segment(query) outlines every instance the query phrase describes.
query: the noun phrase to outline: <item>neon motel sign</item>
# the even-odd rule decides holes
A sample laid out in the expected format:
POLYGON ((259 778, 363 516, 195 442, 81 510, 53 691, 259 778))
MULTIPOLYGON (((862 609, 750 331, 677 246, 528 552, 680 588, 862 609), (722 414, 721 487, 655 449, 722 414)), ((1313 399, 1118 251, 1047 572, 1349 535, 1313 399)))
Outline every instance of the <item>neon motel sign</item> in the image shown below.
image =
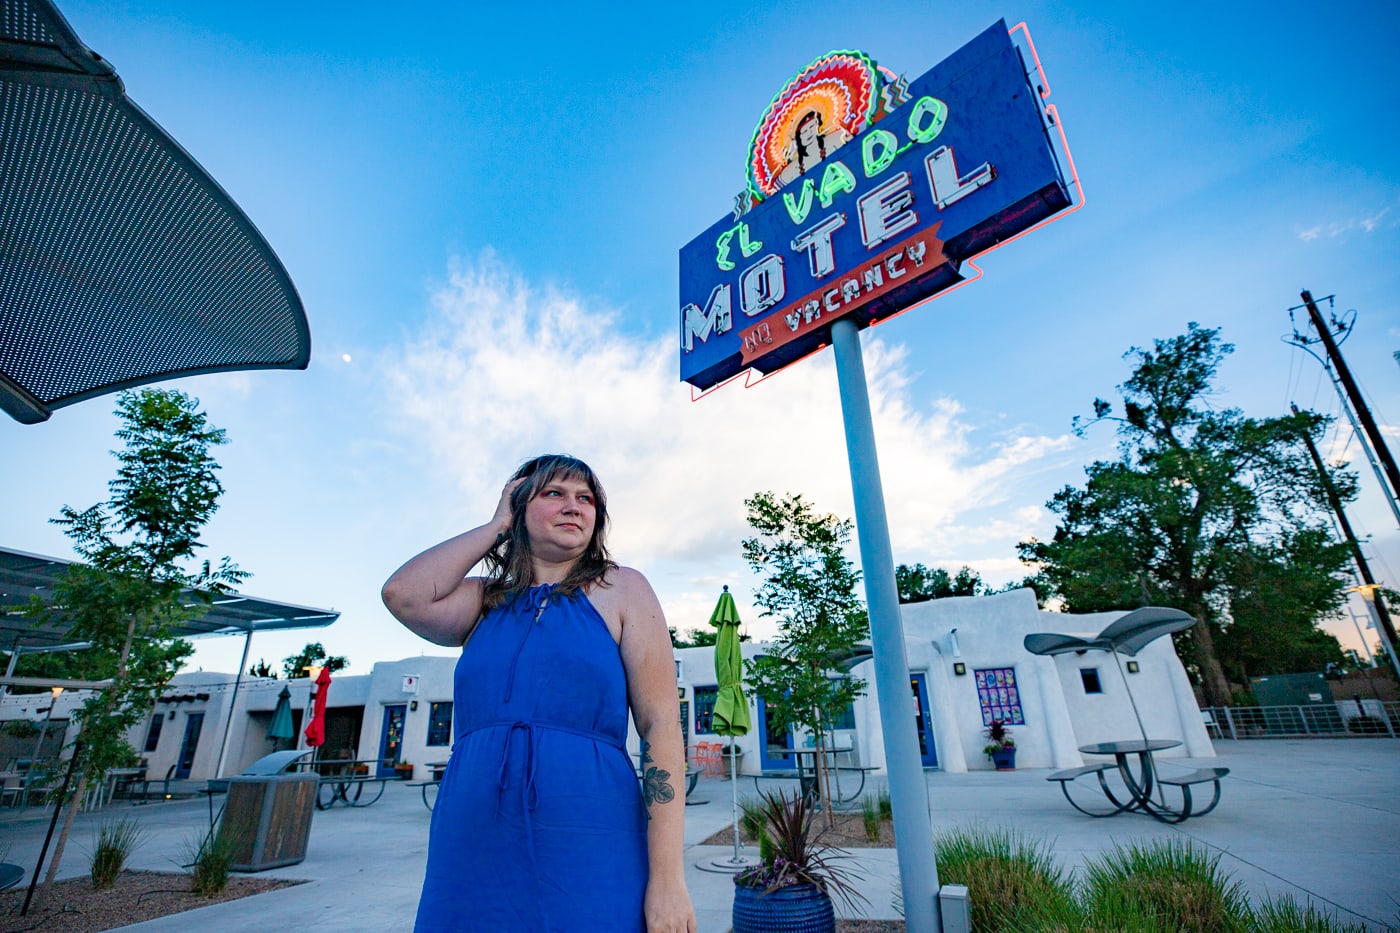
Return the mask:
POLYGON ((1009 32, 1001 20, 912 83, 904 81, 860 51, 835 51, 819 57, 794 77, 770 103, 750 143, 746 186, 730 216, 716 223, 680 250, 680 378, 702 392, 748 370, 768 374, 825 347, 833 321, 847 317, 863 328, 962 282, 964 262, 1080 203, 1077 178, 1067 184, 1061 163, 1072 164, 1025 26, 1009 32))

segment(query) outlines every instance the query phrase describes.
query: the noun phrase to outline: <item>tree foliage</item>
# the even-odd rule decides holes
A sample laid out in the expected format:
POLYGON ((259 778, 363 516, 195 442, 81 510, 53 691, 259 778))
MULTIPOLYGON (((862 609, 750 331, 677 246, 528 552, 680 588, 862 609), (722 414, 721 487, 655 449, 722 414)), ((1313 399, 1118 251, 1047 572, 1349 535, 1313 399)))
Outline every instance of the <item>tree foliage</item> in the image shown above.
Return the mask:
MULTIPOLYGON (((189 643, 172 637, 172 627, 203 612, 214 596, 229 592, 246 574, 224 557, 216 566, 207 560, 189 567, 202 545, 199 534, 216 509, 222 490, 211 448, 225 442, 224 431, 209 426, 195 399, 177 391, 147 389, 119 394, 116 411, 122 423, 115 435, 125 446, 114 454, 120 463, 107 500, 80 511, 65 504, 54 522, 62 527, 82 561, 71 564, 55 587, 51 604, 36 599, 29 610, 36 617, 66 620, 73 640, 92 642, 91 656, 101 658, 111 685, 93 694, 74 712, 81 729, 82 772, 77 797, 87 782, 102 779, 108 769, 133 763, 136 756, 126 739, 126 732, 141 721, 192 649, 189 643)), ((61 854, 61 842, 48 874, 51 881, 61 854)), ((72 824, 71 805, 63 838, 72 824)))
MULTIPOLYGON (((1185 661, 1199 676, 1211 704, 1230 702, 1226 674, 1240 680, 1279 665, 1321 669, 1338 651, 1334 640, 1314 628, 1317 620, 1340 605, 1345 592, 1342 574, 1350 552, 1328 530, 1325 492, 1301 441, 1303 433, 1320 434, 1326 420, 1310 412, 1262 420, 1210 405, 1211 383, 1232 346, 1219 340, 1219 330, 1191 324, 1186 333, 1127 353, 1136 368, 1122 386, 1122 416, 1109 401, 1095 399, 1093 420, 1075 425, 1077 433, 1102 420, 1116 423, 1120 442, 1118 459, 1089 464, 1084 487, 1064 486, 1047 505, 1060 518, 1052 541, 1022 541, 1019 552, 1070 611, 1114 610, 1150 604, 1179 608, 1201 621, 1176 641, 1185 661)), ((1338 469, 1331 478, 1344 501, 1355 496, 1354 477, 1338 469)))
POLYGON ((762 617, 777 619, 779 633, 768 654, 755 659, 749 666, 749 685, 763 697, 777 728, 804 727, 822 743, 825 724, 842 713, 865 689, 860 678, 838 676, 833 666, 849 654, 854 645, 869 635, 867 611, 855 591, 861 575, 843 552, 850 539, 852 522, 817 512, 799 495, 778 496, 762 491, 746 501, 749 524, 756 534, 742 542, 743 557, 763 582, 754 595, 762 617))
POLYGON ((321 643, 309 643, 297 654, 289 656, 283 660, 283 674, 288 679, 300 678, 308 676, 307 668, 317 666, 329 669, 333 673, 347 667, 350 663, 345 656, 329 656, 321 643))
POLYGON ((953 596, 978 596, 990 594, 992 589, 985 584, 977 571, 965 565, 952 576, 943 568, 929 568, 921 563, 911 565, 901 564, 896 567, 896 584, 900 603, 914 603, 953 596))
MULTIPOLYGON (((683 634, 678 634, 676 627, 669 627, 669 631, 673 648, 711 647, 717 644, 719 630, 717 626, 707 624, 706 628, 695 628, 689 629, 683 634)), ((751 636, 741 633, 738 639, 743 642, 749 641, 751 636)))
POLYGON ((896 583, 899 603, 907 604, 954 596, 988 596, 1023 588, 1033 589, 1038 603, 1043 607, 1052 594, 1049 585, 1038 575, 1028 576, 1019 581, 1013 581, 998 589, 986 584, 976 570, 965 565, 952 575, 942 568, 929 568, 921 563, 911 565, 901 564, 896 567, 896 583))

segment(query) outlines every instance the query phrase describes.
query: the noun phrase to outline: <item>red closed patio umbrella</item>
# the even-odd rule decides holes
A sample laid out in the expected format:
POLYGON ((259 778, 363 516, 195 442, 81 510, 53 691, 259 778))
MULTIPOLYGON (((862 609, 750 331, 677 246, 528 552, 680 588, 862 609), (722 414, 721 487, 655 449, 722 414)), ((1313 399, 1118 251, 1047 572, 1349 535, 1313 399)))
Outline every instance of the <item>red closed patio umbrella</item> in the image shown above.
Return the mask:
POLYGON ((329 668, 322 668, 316 680, 317 689, 313 697, 313 709, 311 718, 305 731, 308 746, 319 747, 324 743, 324 719, 329 686, 332 678, 329 668))

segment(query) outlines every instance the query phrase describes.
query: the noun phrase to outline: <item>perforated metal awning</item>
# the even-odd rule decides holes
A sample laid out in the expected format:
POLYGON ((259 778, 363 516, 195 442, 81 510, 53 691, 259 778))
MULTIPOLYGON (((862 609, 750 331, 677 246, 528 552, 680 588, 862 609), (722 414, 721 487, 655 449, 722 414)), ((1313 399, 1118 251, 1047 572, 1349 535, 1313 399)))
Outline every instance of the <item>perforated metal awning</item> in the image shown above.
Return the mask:
POLYGON ((43 421, 57 408, 112 391, 179 375, 259 368, 306 368, 310 355, 310 336, 304 309, 286 270, 253 224, 210 175, 127 96, 113 67, 81 42, 58 10, 46 0, 0 0, 0 407, 24 424, 43 421))
MULTIPOLYGON (((62 618, 40 622, 27 616, 15 607, 26 605, 34 594, 46 600, 70 561, 0 547, 0 651, 18 647, 48 647, 72 642, 69 632, 70 624, 62 618)), ((224 634, 241 634, 273 630, 324 627, 339 619, 339 612, 233 594, 219 597, 201 616, 175 626, 174 634, 181 637, 224 634)))

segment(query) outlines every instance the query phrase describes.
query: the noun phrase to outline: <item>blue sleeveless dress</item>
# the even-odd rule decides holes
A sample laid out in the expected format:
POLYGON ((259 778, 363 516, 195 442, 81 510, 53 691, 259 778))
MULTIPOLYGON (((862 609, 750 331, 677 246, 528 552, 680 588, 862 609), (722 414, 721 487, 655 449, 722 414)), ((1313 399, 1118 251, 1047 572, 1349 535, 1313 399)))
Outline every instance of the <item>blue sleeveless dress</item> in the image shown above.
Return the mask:
POLYGON ((416 933, 447 931, 540 931, 644 931, 643 902, 648 873, 645 815, 635 768, 625 746, 628 718, 625 678, 619 651, 599 613, 582 593, 559 599, 546 584, 486 614, 468 640, 455 671, 454 745, 432 815, 427 869, 417 915, 416 933))

